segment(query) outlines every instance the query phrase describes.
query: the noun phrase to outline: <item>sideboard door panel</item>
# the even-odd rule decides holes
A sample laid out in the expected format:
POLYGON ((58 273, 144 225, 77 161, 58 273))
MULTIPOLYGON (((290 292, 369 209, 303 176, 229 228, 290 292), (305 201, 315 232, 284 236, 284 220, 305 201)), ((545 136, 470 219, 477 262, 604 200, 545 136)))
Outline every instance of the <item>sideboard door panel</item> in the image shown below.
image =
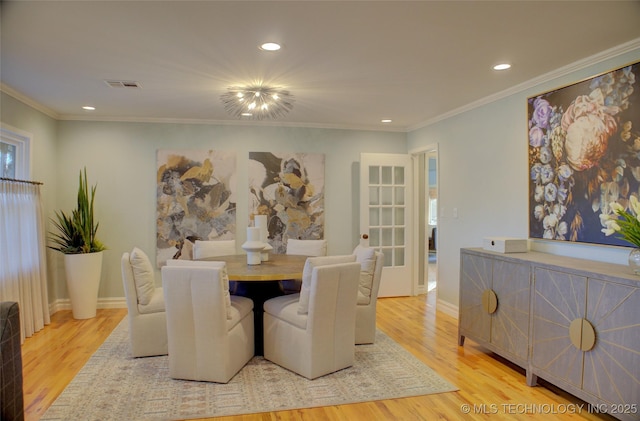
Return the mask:
POLYGON ((530 266, 526 264, 495 260, 493 271, 493 288, 498 298, 498 305, 491 326, 491 342, 498 347, 526 361, 528 353, 530 290, 530 266))
POLYGON ((488 342, 490 339, 490 328, 491 318, 490 314, 485 311, 482 304, 482 296, 484 291, 491 288, 492 272, 492 260, 482 257, 466 254, 462 255, 460 294, 460 328, 472 337, 488 342))
POLYGON ((532 364, 537 370, 562 381, 578 387, 582 386, 583 352, 571 343, 569 332, 569 326, 574 319, 585 318, 587 277, 573 275, 538 267, 535 271, 535 285, 533 306, 532 341, 532 364))
POLYGON ((640 310, 640 288, 613 283, 590 278, 588 285, 587 318, 593 325, 597 333, 596 342, 593 349, 585 353, 585 360, 583 389, 611 403, 640 404, 640 326, 637 315, 640 310))

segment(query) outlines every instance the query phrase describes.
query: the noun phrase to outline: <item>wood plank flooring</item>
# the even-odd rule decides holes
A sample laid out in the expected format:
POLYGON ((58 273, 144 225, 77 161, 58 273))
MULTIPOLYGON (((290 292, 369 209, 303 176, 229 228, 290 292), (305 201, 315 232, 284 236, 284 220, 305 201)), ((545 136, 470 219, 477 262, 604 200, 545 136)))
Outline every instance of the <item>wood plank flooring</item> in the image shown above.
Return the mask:
MULTIPOLYGON (((378 327, 414 355, 460 389, 456 392, 355 404, 215 418, 220 421, 274 421, 335 420, 339 421, 368 420, 484 420, 488 419, 611 420, 608 416, 588 414, 586 404, 574 397, 551 387, 527 387, 523 370, 506 362, 467 339, 464 347, 457 347, 457 320, 435 309, 435 290, 424 296, 380 299, 378 305, 378 327)), ((70 311, 60 311, 52 316, 52 323, 43 330, 25 341, 23 348, 25 407, 25 421, 38 420, 114 328, 126 315, 126 309, 99 310, 95 319, 73 320, 70 311)))

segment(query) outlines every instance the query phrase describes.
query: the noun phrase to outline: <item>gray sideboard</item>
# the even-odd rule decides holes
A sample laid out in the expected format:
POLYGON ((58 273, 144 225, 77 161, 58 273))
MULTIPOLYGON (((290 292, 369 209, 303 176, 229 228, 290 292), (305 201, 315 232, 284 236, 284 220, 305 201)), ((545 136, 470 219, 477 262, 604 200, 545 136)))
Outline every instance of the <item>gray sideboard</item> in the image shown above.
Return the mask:
POLYGON ((537 252, 503 254, 476 248, 461 249, 460 268, 459 345, 463 345, 466 337, 526 369, 526 383, 533 387, 539 377, 571 393, 589 403, 592 411, 606 412, 622 420, 640 420, 640 279, 626 266, 560 256, 537 252))

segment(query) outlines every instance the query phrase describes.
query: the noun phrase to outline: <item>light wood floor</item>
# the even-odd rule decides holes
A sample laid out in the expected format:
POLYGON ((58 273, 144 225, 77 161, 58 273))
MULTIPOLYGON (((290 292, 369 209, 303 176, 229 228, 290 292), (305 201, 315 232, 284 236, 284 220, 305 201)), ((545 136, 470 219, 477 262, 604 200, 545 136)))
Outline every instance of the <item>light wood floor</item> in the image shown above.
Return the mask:
MULTIPOLYGON (((430 420, 542 419, 547 420, 583 419, 592 420, 612 419, 589 413, 585 404, 581 414, 560 414, 567 411, 577 411, 582 402, 571 396, 550 387, 526 387, 523 371, 488 353, 467 339, 464 347, 457 347, 457 320, 441 312, 435 311, 435 291, 423 296, 379 299, 378 308, 378 327, 442 376, 459 388, 457 392, 346 405, 215 418, 222 421, 329 420, 430 420), (465 405, 469 405, 470 413, 465 412, 465 405)), ((51 325, 27 340, 23 346, 24 383, 26 421, 38 420, 114 328, 126 315, 126 309, 99 310, 96 318, 82 321, 74 320, 70 311, 62 311, 53 315, 51 325)))

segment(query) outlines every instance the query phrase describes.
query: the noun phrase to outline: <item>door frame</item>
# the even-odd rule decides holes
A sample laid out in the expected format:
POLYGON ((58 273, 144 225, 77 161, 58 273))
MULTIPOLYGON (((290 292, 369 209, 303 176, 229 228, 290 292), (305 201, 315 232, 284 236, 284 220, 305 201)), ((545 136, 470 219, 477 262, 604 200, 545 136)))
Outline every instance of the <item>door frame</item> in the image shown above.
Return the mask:
MULTIPOLYGON (((421 268, 420 263, 425 257, 421 255, 425 250, 424 246, 426 243, 426 230, 417 228, 423 226, 420 222, 420 218, 424 218, 424 213, 420 213, 422 205, 419 200, 420 194, 420 186, 419 179, 427 177, 418 164, 419 156, 428 153, 435 153, 437 165, 436 166, 436 188, 438 191, 438 196, 440 196, 440 164, 438 142, 410 150, 408 153, 411 157, 413 162, 413 212, 412 225, 417 229, 418 235, 413 235, 413 251, 412 276, 413 280, 412 284, 412 288, 414 295, 427 293, 428 284, 426 278, 423 286, 419 285, 421 268)), ((436 244, 440 244, 437 239, 440 230, 436 229, 436 244)), ((439 279, 439 270, 436 265, 436 279, 439 279)))

